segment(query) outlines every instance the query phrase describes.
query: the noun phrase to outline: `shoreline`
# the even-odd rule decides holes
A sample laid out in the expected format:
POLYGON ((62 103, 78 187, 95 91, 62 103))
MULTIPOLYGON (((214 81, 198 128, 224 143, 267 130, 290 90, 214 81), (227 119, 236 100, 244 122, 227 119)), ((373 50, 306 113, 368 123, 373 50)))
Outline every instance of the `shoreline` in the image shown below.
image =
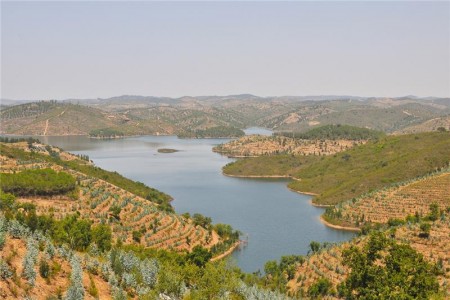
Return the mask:
MULTIPOLYGON (((302 194, 312 196, 317 196, 318 194, 310 192, 304 192, 295 190, 287 186, 287 190, 288 189, 293 192, 300 194, 302 194)), ((321 206, 319 204, 315 204, 311 201, 313 200, 311 198, 309 201, 311 205, 319 207, 321 206)), ((294 179, 299 181, 301 179, 294 179)))
POLYGON ((286 175, 270 175, 266 176, 254 175, 233 175, 227 174, 223 172, 222 173, 222 174, 229 177, 240 178, 287 178, 291 179, 293 177, 286 175))
POLYGON ((230 248, 221 254, 215 257, 211 258, 210 262, 211 261, 213 262, 219 260, 226 257, 230 255, 240 246, 241 242, 239 239, 238 241, 233 244, 230 248))
MULTIPOLYGON (((266 179, 274 178, 287 179, 291 179, 296 181, 300 181, 301 179, 292 176, 286 175, 234 175, 228 174, 222 171, 222 173, 224 176, 236 178, 263 178, 261 179, 268 178, 266 179)), ((317 195, 317 194, 305 192, 300 192, 293 190, 291 191, 297 192, 302 194, 313 195, 317 195)), ((288 188, 288 189, 292 190, 289 188, 288 188)))
MULTIPOLYGON (((286 175, 272 175, 268 176, 250 175, 244 176, 246 175, 232 175, 222 172, 222 174, 229 177, 242 178, 289 178, 295 180, 301 180, 301 179, 286 175)), ((323 219, 320 215, 319 218, 320 222, 324 224, 325 226, 338 230, 348 231, 355 232, 359 232, 362 230, 359 228, 355 227, 351 227, 336 225, 328 222, 323 219)), ((310 198, 309 203, 311 206, 322 208, 332 207, 335 205, 320 204, 314 203, 310 198)), ((304 192, 295 190, 287 186, 288 189, 293 192, 300 194, 312 196, 317 196, 318 194, 310 192, 304 192)))
POLYGON ((361 231, 361 229, 356 227, 349 227, 337 225, 330 223, 323 219, 321 215, 319 218, 320 222, 324 224, 324 225, 334 229, 342 230, 346 231, 359 232, 361 231))

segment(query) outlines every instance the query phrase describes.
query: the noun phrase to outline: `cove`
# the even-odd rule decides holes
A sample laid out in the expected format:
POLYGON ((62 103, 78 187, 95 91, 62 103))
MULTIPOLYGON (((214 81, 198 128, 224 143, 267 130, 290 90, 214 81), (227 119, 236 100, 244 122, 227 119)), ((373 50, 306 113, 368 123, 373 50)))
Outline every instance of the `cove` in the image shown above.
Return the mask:
POLYGON ((269 260, 278 260, 282 255, 297 254, 306 254, 312 240, 323 242, 336 242, 348 240, 355 234, 350 232, 337 230, 324 226, 318 218, 324 209, 310 205, 310 196, 300 194, 289 191, 286 186, 288 180, 280 179, 251 179, 226 177, 222 174, 221 167, 234 160, 210 151, 213 146, 228 141, 224 139, 179 139, 174 136, 144 136, 110 140, 92 139, 81 136, 49 137, 40 137, 42 142, 54 145, 76 154, 87 154, 97 166, 112 171, 116 171, 127 177, 144 183, 170 195, 175 199, 172 203, 177 213, 200 213, 213 219, 213 223, 226 223, 243 232, 242 239, 248 240, 247 244, 233 253, 232 257, 243 271, 248 272, 263 271, 264 263, 269 260), (157 153, 160 148, 177 149, 172 153, 157 153))

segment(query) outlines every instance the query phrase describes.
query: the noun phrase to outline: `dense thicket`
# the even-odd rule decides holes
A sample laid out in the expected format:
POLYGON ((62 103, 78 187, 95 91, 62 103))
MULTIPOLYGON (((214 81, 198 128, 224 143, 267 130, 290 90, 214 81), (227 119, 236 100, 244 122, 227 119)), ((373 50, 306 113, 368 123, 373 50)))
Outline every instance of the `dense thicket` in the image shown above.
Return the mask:
POLYGON ((124 135, 124 133, 116 129, 110 128, 104 128, 102 129, 96 129, 89 132, 89 136, 91 137, 108 138, 123 137, 124 135))
POLYGON ((354 246, 347 250, 343 254, 345 263, 352 269, 347 279, 339 286, 339 294, 347 299, 429 299, 431 295, 436 294, 439 290, 439 286, 437 278, 438 270, 435 265, 431 264, 424 260, 423 255, 414 250, 411 246, 404 244, 399 244, 386 238, 382 232, 373 232, 369 238, 368 244, 361 249, 354 246))
POLYGON ((76 181, 72 176, 64 172, 56 172, 51 169, 39 169, 37 170, 27 170, 17 173, 0 173, 0 187, 3 191, 22 196, 37 195, 47 196, 63 194, 74 190, 76 186, 76 181))
POLYGON ((26 142, 29 144, 36 143, 40 143, 40 140, 35 138, 29 137, 28 138, 22 137, 14 137, 0 136, 0 142, 5 143, 11 143, 26 142))
POLYGON ((347 125, 327 125, 315 128, 303 133, 299 132, 290 133, 288 132, 281 132, 276 134, 291 137, 303 139, 318 140, 322 139, 335 140, 339 139, 352 140, 363 140, 376 139, 381 137, 385 135, 383 132, 370 129, 347 125))
POLYGON ((188 138, 192 137, 199 138, 218 138, 235 137, 239 137, 245 135, 244 131, 238 128, 229 126, 215 126, 217 127, 213 127, 201 130, 202 129, 199 129, 191 131, 187 131, 184 133, 178 135, 178 136, 183 138, 188 137, 188 138))

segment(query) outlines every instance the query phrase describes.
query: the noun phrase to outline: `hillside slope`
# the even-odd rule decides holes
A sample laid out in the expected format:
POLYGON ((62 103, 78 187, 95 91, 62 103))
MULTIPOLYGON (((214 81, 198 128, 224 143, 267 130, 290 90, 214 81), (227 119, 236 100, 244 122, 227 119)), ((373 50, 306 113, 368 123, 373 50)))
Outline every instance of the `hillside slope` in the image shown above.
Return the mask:
POLYGON ((441 116, 443 117, 434 118, 426 121, 422 123, 410 126, 409 126, 398 131, 394 132, 394 134, 408 134, 422 132, 430 132, 444 129, 448 131, 450 131, 450 116, 441 116))
POLYGON ((87 135, 91 130, 116 126, 121 123, 125 122, 125 118, 115 114, 109 114, 101 110, 73 104, 62 104, 54 101, 46 102, 43 101, 24 104, 7 108, 1 111, 1 133, 5 134, 28 135, 87 135))
POLYGON ((432 205, 443 211, 450 207, 450 169, 445 170, 404 182, 394 184, 393 186, 372 192, 339 204, 332 208, 327 208, 323 218, 328 222, 342 226, 359 227, 372 223, 385 224, 392 220, 402 220, 409 216, 422 216, 430 214, 432 205))
MULTIPOLYGON (((351 272, 351 268, 344 264, 343 253, 351 247, 363 248, 367 244, 368 236, 363 236, 355 238, 351 241, 336 245, 330 244, 322 245, 319 250, 307 256, 303 263, 297 265, 293 277, 288 283, 289 289, 292 294, 301 295, 305 295, 320 280, 326 279, 331 285, 328 289, 328 299, 346 299, 343 297, 338 297, 337 292, 339 284, 345 281, 351 272)), ((415 250, 423 256, 426 261, 437 264, 439 274, 438 281, 443 291, 442 299, 447 299, 450 295, 450 287, 448 280, 450 273, 450 220, 447 212, 445 219, 436 221, 431 226, 428 238, 420 237, 421 230, 419 223, 400 226, 382 230, 382 234, 388 239, 404 245, 409 245, 415 250)))
POLYGON ((390 136, 358 146, 346 151, 328 157, 298 157, 280 156, 249 158, 239 160, 224 167, 224 173, 230 175, 248 176, 287 175, 301 179, 288 184, 290 188, 296 191, 318 194, 312 199, 314 203, 324 205, 333 205, 394 183, 415 178, 448 166, 450 157, 450 135, 447 131, 412 135, 390 136))
POLYGON ((129 244, 137 244, 158 249, 189 250, 198 245, 208 248, 214 247, 215 251, 224 251, 236 241, 231 241, 225 245, 218 247, 223 241, 212 228, 210 224, 200 225, 193 220, 182 216, 176 215, 168 202, 170 197, 156 190, 149 188, 142 184, 136 184, 113 173, 106 173, 102 174, 102 170, 74 156, 55 148, 51 149, 35 143, 30 152, 26 143, 5 145, 1 143, 1 171, 0 176, 36 169, 49 169, 69 174, 75 178, 77 183, 76 188, 69 196, 65 194, 48 196, 44 195, 29 196, 22 194, 17 195, 19 203, 29 203, 36 207, 36 214, 41 215, 51 215, 60 219, 76 212, 79 216, 96 224, 108 224, 113 232, 113 238, 129 244), (94 175, 104 175, 102 180, 94 175), (117 185, 128 188, 131 192, 117 185))

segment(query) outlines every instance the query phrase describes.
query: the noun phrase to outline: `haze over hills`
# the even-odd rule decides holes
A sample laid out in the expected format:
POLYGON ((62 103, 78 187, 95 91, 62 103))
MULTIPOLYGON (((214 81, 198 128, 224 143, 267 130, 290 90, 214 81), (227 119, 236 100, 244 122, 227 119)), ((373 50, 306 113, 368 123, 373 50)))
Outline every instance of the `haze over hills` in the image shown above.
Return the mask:
MULTIPOLYGON (((320 125, 337 124, 345 124, 379 130, 390 133, 434 119, 443 117, 450 114, 450 98, 421 98, 410 96, 395 98, 362 97, 350 96, 302 96, 260 97, 248 94, 243 95, 186 97, 177 98, 127 95, 102 99, 68 99, 63 101, 39 102, 2 107, 1 112, 1 133, 6 134, 58 135, 87 135, 93 130, 109 128, 123 135, 160 135, 175 134, 194 138, 206 129, 228 128, 220 133, 225 137, 236 136, 237 129, 243 129, 250 126, 260 126, 279 131, 304 131, 320 125), (76 125, 83 121, 83 126, 76 125)), ((428 126, 422 126, 425 131, 428 126)))

